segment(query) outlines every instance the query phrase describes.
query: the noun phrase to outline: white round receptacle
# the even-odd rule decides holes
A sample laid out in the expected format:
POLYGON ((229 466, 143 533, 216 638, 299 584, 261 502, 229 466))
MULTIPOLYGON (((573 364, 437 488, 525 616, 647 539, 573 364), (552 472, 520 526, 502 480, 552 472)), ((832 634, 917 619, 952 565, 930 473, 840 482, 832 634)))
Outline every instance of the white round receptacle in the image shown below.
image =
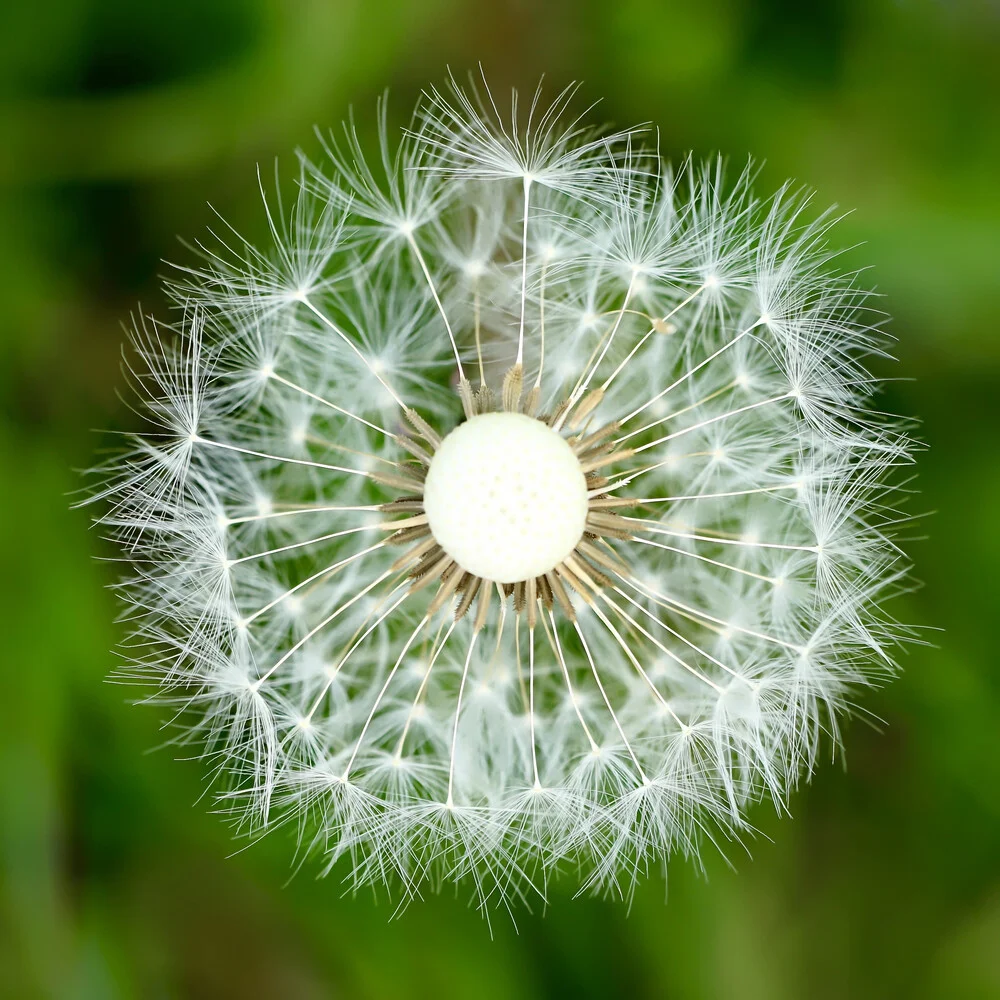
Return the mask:
POLYGON ((433 457, 425 480, 424 507, 431 533, 442 549, 470 574, 500 583, 516 583, 548 573, 570 555, 582 537, 588 510, 588 489, 580 463, 565 439, 539 420, 517 413, 500 412, 477 415, 454 429, 443 441, 433 457))

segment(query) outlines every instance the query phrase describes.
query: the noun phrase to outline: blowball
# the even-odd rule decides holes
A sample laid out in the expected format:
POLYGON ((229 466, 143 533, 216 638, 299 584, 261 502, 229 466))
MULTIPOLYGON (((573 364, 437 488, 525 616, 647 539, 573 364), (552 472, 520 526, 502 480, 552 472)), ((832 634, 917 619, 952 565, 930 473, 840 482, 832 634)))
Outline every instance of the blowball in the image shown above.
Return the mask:
POLYGON ((271 241, 259 249, 225 228, 167 286, 179 309, 174 322, 139 321, 130 376, 143 399, 149 428, 99 471, 107 524, 136 568, 120 586, 132 632, 126 675, 145 680, 216 774, 221 801, 251 832, 290 822, 306 849, 356 884, 385 883, 409 898, 447 881, 467 881, 483 902, 544 893, 548 877, 567 868, 583 887, 627 893, 652 863, 748 832, 747 808, 766 797, 781 810, 860 688, 887 676, 901 631, 879 607, 905 579, 888 482, 910 450, 903 426, 869 408, 876 384, 863 365, 887 343, 855 272, 843 272, 827 239, 833 216, 807 217, 807 196, 786 187, 767 200, 752 193, 752 168, 727 182, 720 162, 670 167, 632 131, 600 137, 566 112, 572 93, 501 112, 489 91, 451 87, 425 95, 410 129, 393 139, 380 109, 381 150, 367 160, 352 127, 324 136, 321 162, 303 159, 294 203, 264 196, 271 241))

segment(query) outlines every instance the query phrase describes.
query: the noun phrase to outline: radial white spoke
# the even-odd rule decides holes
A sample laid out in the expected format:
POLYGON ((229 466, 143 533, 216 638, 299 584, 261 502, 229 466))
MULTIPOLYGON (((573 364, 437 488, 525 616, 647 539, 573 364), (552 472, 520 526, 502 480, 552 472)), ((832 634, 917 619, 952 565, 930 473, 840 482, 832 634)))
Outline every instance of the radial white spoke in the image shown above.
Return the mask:
MULTIPOLYGON (((318 709, 334 681, 349 658, 363 643, 366 638, 377 628, 410 596, 410 592, 404 589, 402 594, 386 609, 377 615, 374 620, 365 628, 363 632, 352 640, 347 650, 332 670, 328 670, 327 680, 311 706, 306 718, 310 721, 313 715, 318 709)), ((391 590, 382 600, 386 601, 401 589, 407 586, 406 580, 391 590)))
POLYGON ((277 517, 289 517, 293 514, 319 514, 335 512, 340 513, 347 511, 365 511, 374 513, 383 509, 381 504, 375 503, 371 504, 318 504, 308 507, 293 507, 289 510, 273 510, 266 514, 251 514, 245 517, 223 517, 224 522, 223 527, 227 528, 233 524, 249 524, 255 521, 270 521, 277 517))
POLYGON ((454 782, 455 757, 462 702, 472 656, 480 630, 473 629, 466 656, 456 703, 455 717, 452 735, 449 768, 448 793, 447 792, 446 806, 451 809, 454 805, 453 790, 454 782))
POLYGON ((665 396, 682 384, 703 368, 739 342, 752 331, 765 322, 763 317, 755 323, 740 332, 724 345, 650 399, 635 410, 619 420, 619 424, 624 425, 659 399, 665 396))
POLYGON ((762 548, 789 551, 809 552, 815 554, 819 552, 819 546, 798 545, 785 543, 765 542, 741 538, 707 535, 694 532, 671 529, 661 522, 654 522, 621 514, 623 519, 640 530, 662 535, 709 543, 738 546, 748 548, 762 548))
POLYGON ((619 575, 620 578, 625 580, 646 596, 655 600, 667 609, 678 609, 697 622, 710 622, 724 630, 736 631, 791 650, 798 653, 802 653, 802 647, 778 638, 713 616, 705 612, 687 605, 656 590, 641 582, 619 575))
POLYGON ((502 589, 498 587, 500 599, 499 610, 499 624, 497 630, 497 634, 493 652, 491 656, 486 674, 488 678, 492 679, 495 666, 499 658, 501 647, 507 616, 507 606, 506 602, 503 598, 502 589))
POLYGON ((535 721, 534 702, 535 680, 535 628, 530 626, 528 630, 529 638, 529 722, 532 762, 534 785, 535 790, 541 789, 538 771, 536 746, 535 741, 535 721))
MULTIPOLYGON (((610 632, 619 646, 640 675, 661 707, 667 711, 678 724, 683 724, 670 705, 657 688, 640 663, 634 653, 611 622, 598 607, 594 605, 594 612, 610 632)), ((667 650, 660 647, 656 640, 632 619, 621 611, 602 591, 601 596, 621 617, 662 649, 667 655, 671 655, 667 650)), ((714 687, 710 680, 682 661, 678 661, 684 666, 695 676, 714 687)))
POLYGON ((407 235, 408 243, 418 262, 443 321, 455 356, 459 379, 464 381, 465 377, 457 344, 451 325, 423 255, 411 231, 407 235))
POLYGON ((228 566, 233 566, 257 559, 263 558, 336 538, 367 531, 382 530, 382 524, 370 524, 343 530, 292 543, 269 550, 255 553, 226 561, 228 566))
POLYGON ((304 295, 298 299, 333 332, 339 336, 354 352, 369 371, 379 382, 400 408, 406 410, 406 405, 385 380, 380 373, 351 339, 331 320, 304 295))
MULTIPOLYGON (((619 615, 642 634, 662 652, 697 679, 718 693, 722 690, 707 676, 666 647, 602 591, 602 599, 619 615)), ((659 700, 665 707, 669 707, 638 663, 633 654, 624 644, 623 647, 629 657, 641 672, 644 679, 656 694, 659 700)), ((603 615, 599 615, 605 622, 622 645, 620 637, 603 615)), ((679 718, 674 714, 675 719, 680 722, 679 718)))
POLYGON ((357 739, 354 749, 343 773, 342 780, 346 782, 364 738, 377 711, 390 685, 412 644, 430 620, 427 616, 423 616, 403 646, 377 697, 357 739))
MULTIPOLYGON (((387 542, 383 540, 356 553, 315 572, 301 582, 286 590, 277 597, 242 620, 243 624, 248 625, 261 615, 265 613, 302 588, 321 578, 333 575, 349 564, 362 557, 386 546, 387 542)), ((389 575, 388 571, 381 579, 389 575)))
POLYGON ((777 582, 774 578, 710 558, 701 554, 641 537, 636 537, 631 540, 636 543, 643 544, 708 563, 723 569, 754 578, 773 585, 777 582))
POLYGON ((549 625, 546 625, 544 616, 541 620, 550 645, 555 653, 565 680, 571 704, 589 743, 591 751, 595 753, 599 753, 599 748, 580 710, 579 701, 573 687, 558 636, 558 631, 553 611, 548 611, 549 625))
MULTIPOLYGON (((656 439, 634 449, 634 453, 638 454, 650 448, 660 445, 728 418, 771 404, 784 401, 793 397, 793 393, 789 392, 781 395, 758 401, 703 420, 656 439)), ((667 463, 661 463, 650 468, 657 468, 667 463)), ((651 471, 651 469, 646 469, 642 471, 651 471)))
POLYGON ((524 334, 527 291, 527 257, 528 253, 527 242, 529 214, 530 191, 533 178, 526 174, 523 178, 523 209, 521 295, 518 346, 515 365, 523 365, 524 334))
POLYGON ((396 461, 386 457, 346 446, 332 440, 313 434, 305 434, 301 440, 305 443, 341 453, 358 457, 365 460, 391 466, 405 471, 409 467, 413 468, 411 463, 396 461))
POLYGON ((588 360, 580 377, 569 398, 568 403, 559 419, 553 425, 554 430, 559 430, 572 411, 577 402, 581 399, 610 347, 613 340, 627 311, 627 307, 632 293, 637 273, 633 271, 622 305, 616 312, 616 318, 611 328, 602 338, 588 360))
MULTIPOLYGON (((762 494, 784 490, 799 490, 799 485, 795 483, 788 483, 779 485, 740 490, 703 494, 695 494, 642 498, 627 498, 637 506, 652 503, 691 501, 719 499, 762 494)), ((606 492, 608 487, 603 487, 606 492)))
MULTIPOLYGON (((437 659, 457 625, 458 621, 452 620, 443 638, 435 637, 427 667, 412 703, 394 753, 394 759, 400 760, 404 746, 414 715, 428 684, 432 669, 437 659)), ((442 619, 442 628, 446 619, 442 619)))
POLYGON ((191 435, 192 443, 201 443, 222 449, 282 463, 299 465, 348 474, 370 477, 370 473, 366 471, 317 462, 309 460, 271 454, 205 438, 198 435, 191 435))
POLYGON ((345 409, 306 389, 270 370, 267 374, 269 378, 290 388, 337 412, 361 423, 391 439, 395 440, 397 435, 357 414, 345 409))
MULTIPOLYGON (((602 485, 588 491, 588 497, 592 498, 612 493, 629 485, 637 477, 647 471, 649 467, 639 469, 634 472, 626 474, 606 485, 602 485)), ((677 463, 694 458, 704 458, 713 456, 713 450, 702 450, 673 456, 673 461, 677 463)), ((643 502, 637 498, 636 504, 643 502)))
POLYGON ((621 308, 617 312, 616 320, 605 340, 604 346, 596 360, 590 368, 580 387, 579 394, 583 395, 607 354, 621 325, 633 292, 636 279, 638 275, 637 271, 633 269, 621 308))
MULTIPOLYGON (((606 391, 614 380, 628 364, 650 336, 658 333, 655 323, 648 332, 639 340, 626 357, 612 373, 603 384, 601 388, 606 391)), ((677 312, 695 299, 708 285, 703 283, 686 297, 683 301, 674 307, 665 315, 657 321, 666 324, 677 312)))
MULTIPOLYGON (((515 617, 513 634, 515 657, 515 665, 522 704, 525 711, 529 711, 529 696, 522 667, 521 645, 519 623, 520 625, 520 616, 515 613, 515 617)), ((502 593, 500 607, 504 608, 506 600, 502 593)))
MULTIPOLYGON (((670 627, 643 605, 617 586, 612 586, 612 590, 639 610, 658 626, 699 654, 733 677, 737 678, 742 676, 736 670, 719 660, 688 637, 670 627)), ((692 620, 691 616, 685 616, 692 620)))
POLYGON ((639 762, 612 706, 599 675, 597 668, 581 627, 578 620, 573 622, 574 626, 582 644, 594 677, 603 699, 629 755, 637 770, 643 784, 649 784, 649 780, 639 762))
POLYGON ((648 430, 660 424, 677 418, 699 407, 736 387, 740 383, 734 380, 729 383, 703 397, 695 402, 664 416, 650 422, 616 439, 617 445, 648 430))
POLYGON ((473 287, 474 334, 480 385, 485 387, 486 381, 482 348, 481 331, 481 308, 479 282, 478 275, 474 280, 473 287))
POLYGON ((539 365, 534 386, 535 390, 540 390, 545 358, 545 286, 548 261, 544 259, 542 264, 540 276, 539 303, 539 365))
POLYGON ((285 510, 274 511, 264 514, 245 516, 234 518, 224 517, 224 527, 234 525, 262 521, 294 515, 308 513, 339 512, 377 512, 381 511, 381 505, 314 505, 310 506, 300 506, 285 510))
MULTIPOLYGON (((289 648, 252 686, 257 689, 294 654, 316 635, 325 628, 341 614, 368 593, 376 586, 392 574, 391 568, 375 579, 353 597, 342 604, 334 611, 289 648)), ((406 583, 397 585, 391 593, 395 592, 406 583)))

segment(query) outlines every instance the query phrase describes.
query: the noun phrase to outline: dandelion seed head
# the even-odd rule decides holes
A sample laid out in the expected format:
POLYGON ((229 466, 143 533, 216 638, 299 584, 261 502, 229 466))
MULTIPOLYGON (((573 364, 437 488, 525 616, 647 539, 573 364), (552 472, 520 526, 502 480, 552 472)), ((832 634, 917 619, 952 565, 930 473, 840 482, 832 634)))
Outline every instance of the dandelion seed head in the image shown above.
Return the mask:
POLYGON ((379 147, 368 157, 352 124, 321 136, 322 159, 301 158, 296 197, 288 205, 261 184, 270 242, 258 248, 229 229, 169 282, 181 318, 169 325, 139 317, 132 336, 139 362, 126 369, 153 429, 96 472, 104 522, 136 569, 122 584, 133 632, 127 676, 153 682, 179 724, 178 739, 201 745, 219 781, 220 800, 248 831, 289 821, 349 884, 386 883, 409 899, 449 879, 470 885, 481 904, 514 899, 564 870, 592 889, 626 894, 651 865, 746 832, 746 810, 765 797, 783 806, 863 687, 892 673, 894 647, 907 635, 882 606, 906 585, 907 563, 896 539, 895 469, 911 461, 907 425, 874 409, 867 359, 887 353, 882 320, 853 272, 839 271, 830 215, 809 214, 807 194, 786 186, 768 200, 752 191, 753 168, 728 176, 721 161, 670 165, 642 147, 641 129, 601 137, 572 106, 573 93, 501 100, 480 82, 451 82, 426 94, 409 128, 394 140, 384 100, 377 109, 379 147))
POLYGON ((542 422, 520 413, 482 413, 459 425, 442 442, 431 460, 424 485, 424 507, 432 536, 463 570, 488 580, 510 585, 551 572, 574 550, 583 533, 588 512, 587 483, 577 457, 565 439, 542 422))

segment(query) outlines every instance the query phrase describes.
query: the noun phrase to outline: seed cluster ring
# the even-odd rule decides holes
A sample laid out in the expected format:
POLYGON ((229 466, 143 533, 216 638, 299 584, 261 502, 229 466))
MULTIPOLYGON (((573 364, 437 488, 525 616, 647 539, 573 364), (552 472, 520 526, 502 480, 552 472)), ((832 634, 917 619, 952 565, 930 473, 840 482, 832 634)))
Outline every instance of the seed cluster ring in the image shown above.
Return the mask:
MULTIPOLYGON (((406 514, 402 520, 392 517, 385 522, 390 544, 410 547, 391 567, 408 575, 411 593, 432 585, 437 590, 425 613, 431 617, 456 596, 454 615, 458 622, 477 604, 474 628, 478 631, 488 622, 494 591, 501 602, 512 596, 516 615, 525 615, 530 629, 536 628, 539 605, 548 613, 556 607, 571 621, 576 619, 570 591, 592 606, 594 594, 611 581, 606 573, 628 574, 628 568, 602 540, 607 538, 628 539, 633 533, 627 522, 614 509, 635 506, 632 500, 603 492, 611 481, 601 470, 633 454, 630 449, 616 450, 613 438, 619 428, 613 422, 591 432, 586 423, 600 397, 600 389, 590 393, 574 408, 567 399, 550 415, 534 413, 539 393, 522 394, 523 372, 516 365, 504 376, 504 389, 499 401, 505 412, 520 413, 550 427, 564 424, 575 433, 568 440, 585 480, 588 508, 582 532, 571 553, 541 575, 511 582, 500 582, 475 575, 449 556, 433 536, 424 508, 423 483, 441 439, 414 410, 404 413, 415 433, 431 451, 409 441, 403 445, 415 458, 406 472, 375 475, 385 485, 414 491, 381 507, 386 515, 406 514)), ((467 380, 459 388, 467 419, 494 411, 498 400, 485 384, 474 393, 467 380)))

